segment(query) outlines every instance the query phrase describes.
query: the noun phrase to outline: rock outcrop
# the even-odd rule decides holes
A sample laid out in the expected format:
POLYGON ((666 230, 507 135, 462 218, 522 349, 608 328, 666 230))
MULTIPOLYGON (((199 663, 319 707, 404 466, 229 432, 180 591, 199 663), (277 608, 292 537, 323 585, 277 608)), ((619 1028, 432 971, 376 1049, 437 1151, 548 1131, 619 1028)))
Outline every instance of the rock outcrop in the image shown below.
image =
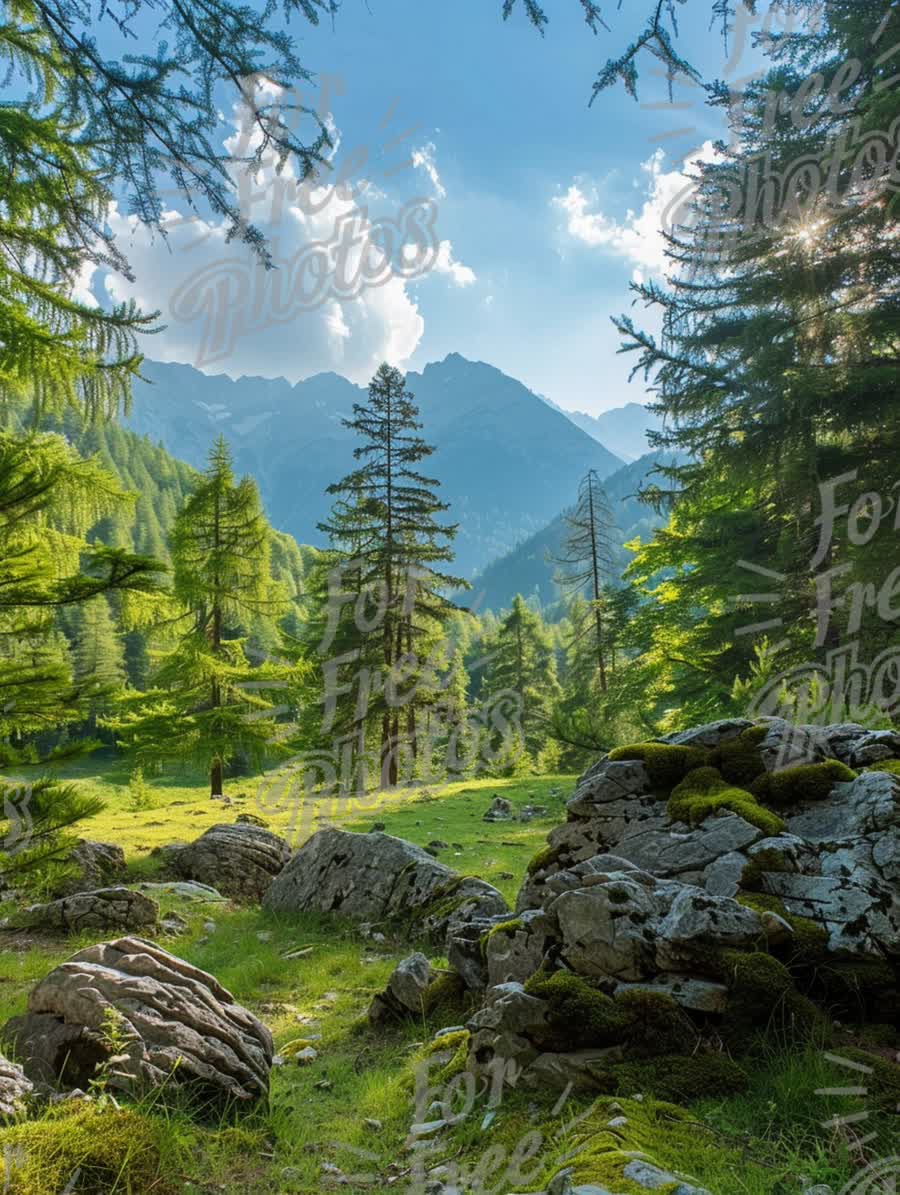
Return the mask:
POLYGON ((509 912, 503 896, 489 884, 474 877, 462 877, 417 846, 381 832, 362 834, 326 828, 313 835, 297 852, 266 893, 263 903, 271 911, 285 913, 313 911, 334 912, 345 918, 371 923, 397 921, 414 935, 422 934, 442 942, 459 927, 473 920, 509 912))
POLYGON ((124 887, 113 887, 77 893, 48 903, 30 906, 13 919, 15 923, 44 931, 71 934, 94 930, 104 933, 140 930, 157 924, 159 917, 159 907, 156 901, 144 894, 124 887))
POLYGON ((286 841, 269 830, 251 823, 239 823, 214 825, 192 843, 167 850, 164 857, 166 866, 180 878, 213 886, 225 895, 240 902, 255 903, 261 901, 273 880, 283 869, 291 857, 291 851, 286 841))
POLYGON ((31 990, 26 1013, 7 1022, 2 1034, 30 1080, 86 1088, 98 1064, 107 1063, 109 1086, 134 1095, 166 1084, 189 1085, 203 1101, 254 1101, 267 1094, 273 1055, 272 1039, 268 1029, 211 976, 144 939, 128 937, 89 947, 56 968, 31 990))
POLYGON ((550 878, 600 854, 611 853, 659 879, 675 879, 704 889, 712 896, 734 896, 744 887, 777 899, 788 913, 812 919, 825 931, 833 950, 900 957, 900 777, 885 770, 855 774, 844 761, 883 760, 882 751, 900 751, 900 737, 890 732, 867 732, 851 723, 830 727, 795 727, 777 718, 753 724, 736 720, 710 724, 657 743, 619 749, 584 773, 568 806, 568 821, 550 834, 547 848, 534 859, 516 905, 519 912, 543 905, 550 878))

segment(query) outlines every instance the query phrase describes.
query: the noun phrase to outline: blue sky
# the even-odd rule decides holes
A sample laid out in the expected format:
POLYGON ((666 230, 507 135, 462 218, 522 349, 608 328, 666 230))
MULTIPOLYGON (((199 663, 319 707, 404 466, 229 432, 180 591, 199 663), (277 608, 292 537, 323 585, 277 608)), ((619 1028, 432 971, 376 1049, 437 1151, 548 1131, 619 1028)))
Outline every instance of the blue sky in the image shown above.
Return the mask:
MULTIPOLYGON (((503 23, 498 0, 345 0, 335 25, 298 26, 301 59, 330 87, 329 109, 340 139, 335 166, 364 147, 369 159, 360 173, 373 184, 369 215, 391 214, 413 197, 427 196, 437 202, 437 233, 443 247, 438 267, 422 278, 259 326, 240 313, 216 354, 197 350, 210 297, 215 262, 235 255, 209 223, 197 248, 194 228, 173 227, 168 251, 120 217, 112 222, 136 266, 136 287, 108 279, 107 292, 160 309, 169 329, 147 345, 148 356, 195 363, 211 372, 281 374, 294 379, 329 368, 362 382, 382 356, 413 369, 453 351, 494 364, 565 407, 596 412, 646 397, 640 380, 628 385, 629 358, 616 355, 619 339, 609 317, 630 308, 629 280, 660 271, 658 230, 661 208, 680 185, 685 154, 723 131, 696 88, 676 88, 684 109, 668 109, 666 84, 645 60, 640 104, 619 89, 606 92, 589 108, 590 85, 609 52, 621 50, 640 22, 645 0, 627 0, 626 13, 610 15, 611 32, 589 33, 575 1, 548 3, 550 26, 542 38, 520 13, 503 23), (415 163, 384 177, 412 155, 415 163)), ((683 14, 680 48, 708 75, 734 78, 749 69, 749 49, 730 64, 719 35, 708 30, 708 0, 692 0, 683 14)), ((286 258, 308 238, 328 236, 329 211, 315 221, 298 218, 268 229, 286 258)), ((234 133, 231 102, 223 104, 223 136, 234 133)))

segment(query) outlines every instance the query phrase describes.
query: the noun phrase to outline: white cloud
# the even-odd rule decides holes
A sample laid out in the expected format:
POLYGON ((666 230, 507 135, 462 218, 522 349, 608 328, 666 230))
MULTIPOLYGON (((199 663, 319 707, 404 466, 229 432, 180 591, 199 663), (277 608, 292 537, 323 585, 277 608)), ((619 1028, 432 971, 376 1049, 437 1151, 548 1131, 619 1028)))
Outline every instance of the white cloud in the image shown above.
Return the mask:
MULTIPOLYGON (((312 244, 333 241, 342 226, 348 226, 358 204, 347 190, 326 185, 299 191, 290 163, 279 177, 269 162, 252 177, 237 169, 234 173, 242 213, 264 232, 279 269, 265 272, 248 248, 237 241, 227 242, 224 222, 191 214, 178 198, 163 220, 165 240, 113 206, 107 222, 133 267, 135 283, 110 273, 79 279, 79 291, 87 295, 92 281, 98 295, 102 285, 113 300, 135 299, 144 311, 158 310, 166 329, 141 345, 147 354, 163 361, 187 361, 216 373, 280 375, 294 381, 320 371, 335 370, 356 381, 365 383, 383 359, 402 366, 417 349, 424 333, 424 319, 405 279, 395 276, 350 298, 331 297, 313 309, 301 310, 293 299, 300 281, 312 279, 295 265, 312 244)), ((454 259, 450 240, 441 240, 432 269, 453 287, 466 287, 477 281, 474 270, 454 259)), ((230 152, 245 156, 252 148, 254 135, 242 130, 240 105, 236 104, 231 117, 234 131, 225 143, 230 152)), ((427 173, 438 198, 446 196, 434 159, 434 146, 430 143, 415 153, 416 165, 427 173)), ((369 190, 361 202, 369 207, 369 220, 382 215, 397 218, 401 206, 369 190)), ((355 268, 362 259, 362 248, 347 253, 347 261, 355 268)), ((359 219, 354 226, 360 235, 370 227, 359 219)))
POLYGON ((663 170, 664 150, 658 149, 642 166, 646 176, 646 197, 640 211, 629 210, 621 221, 605 214, 598 208, 599 198, 596 187, 587 192, 574 181, 565 194, 554 198, 551 205, 565 213, 567 234, 585 245, 607 249, 635 266, 634 277, 643 279, 643 271, 659 275, 665 274, 667 266, 663 228, 671 225, 680 205, 691 188, 691 163, 698 161, 712 161, 715 155, 712 143, 708 141, 676 170, 668 171, 663 170))
POLYGON ((415 168, 423 171, 430 180, 435 197, 439 199, 446 198, 447 192, 441 181, 436 162, 436 147, 432 141, 413 151, 411 157, 412 163, 415 168))
POLYGON ((471 268, 453 259, 452 245, 449 240, 442 240, 440 244, 437 258, 433 268, 435 273, 442 274, 449 276, 456 286, 461 287, 469 286, 477 281, 477 276, 471 268))

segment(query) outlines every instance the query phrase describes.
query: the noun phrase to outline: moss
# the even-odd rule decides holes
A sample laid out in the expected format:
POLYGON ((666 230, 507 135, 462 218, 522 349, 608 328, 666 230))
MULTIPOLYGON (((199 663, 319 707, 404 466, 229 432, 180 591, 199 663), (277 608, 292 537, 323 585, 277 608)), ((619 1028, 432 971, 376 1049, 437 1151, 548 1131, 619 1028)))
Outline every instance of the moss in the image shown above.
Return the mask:
POLYGON ((665 994, 634 989, 622 992, 614 1000, 627 1017, 627 1027, 624 1037, 632 1054, 643 1054, 678 1053, 691 1049, 696 1044, 697 1034, 692 1023, 686 1014, 673 998, 665 994))
POLYGON ((829 1021, 810 999, 797 990, 793 976, 786 965, 767 953, 727 951, 722 956, 724 968, 723 978, 729 988, 729 1001, 722 1025, 723 1037, 737 1049, 746 1049, 749 1043, 747 1038, 759 1029, 768 1037, 792 1045, 797 1042, 816 1040, 824 1043, 830 1037, 829 1021))
POLYGON ((622 1095, 642 1093, 666 1100, 688 1102, 700 1099, 728 1096, 744 1091, 748 1085, 748 1074, 726 1054, 712 1053, 697 1053, 682 1055, 664 1055, 650 1060, 616 1065, 612 1069, 617 1082, 617 1092, 622 1095))
POLYGON ((737 814, 769 836, 775 836, 784 830, 785 824, 779 816, 760 805, 751 793, 727 783, 718 770, 712 767, 703 767, 691 771, 672 792, 667 805, 667 812, 672 819, 695 826, 723 808, 737 814))
POLYGON ((66 1189, 77 1171, 76 1190, 87 1195, 129 1195, 133 1192, 151 1191, 165 1195, 181 1188, 173 1178, 178 1166, 171 1167, 172 1159, 163 1159, 166 1149, 162 1123, 131 1110, 104 1108, 81 1101, 49 1109, 42 1118, 0 1130, 0 1187, 20 1195, 46 1195, 66 1189))
MULTIPOLYGON (((644 1158, 651 1163, 668 1170, 667 1158, 682 1157, 696 1150, 698 1137, 708 1146, 719 1145, 714 1134, 690 1113, 672 1103, 653 1099, 638 1101, 620 1098, 615 1101, 601 1098, 597 1100, 592 1110, 562 1142, 559 1160, 544 1173, 542 1186, 564 1166, 572 1168, 573 1185, 592 1184, 626 1195, 646 1195, 646 1189, 624 1176, 624 1169, 635 1157, 644 1158), (627 1122, 619 1128, 609 1128, 609 1121, 619 1115, 627 1122)), ((736 1174, 742 1172, 740 1150, 726 1147, 733 1156, 736 1174)), ((663 1195, 675 1191, 680 1184, 672 1183, 655 1189, 663 1195)))
POLYGON ((760 891, 762 887, 762 877, 764 872, 779 873, 787 870, 784 857, 780 852, 774 849, 766 848, 755 853, 743 869, 741 877, 741 887, 749 891, 760 891))
POLYGON ((530 877, 535 874, 540 870, 551 866, 558 861, 562 853, 561 847, 548 846, 536 853, 527 865, 527 873, 530 877))
POLYGON ((608 758, 612 760, 639 760, 643 762, 654 789, 670 792, 690 771, 706 766, 710 761, 710 753, 703 749, 677 745, 649 742, 620 747, 611 752, 608 758))
POLYGON ((439 976, 429 984, 422 996, 422 1007, 423 1015, 430 1020, 442 1020, 446 1022, 457 1022, 468 1013, 470 1000, 466 987, 461 977, 455 973, 447 973, 439 976))
POLYGON ((535 1040, 541 1047, 549 1050, 563 1052, 586 1047, 612 1045, 621 1042, 626 1034, 630 1023, 627 1011, 619 1002, 594 988, 583 979, 569 972, 559 971, 551 975, 539 970, 525 984, 525 993, 549 1002, 546 1026, 535 1040))
POLYGON ((827 799, 836 783, 856 779, 857 773, 836 760, 827 760, 823 763, 802 765, 762 775, 753 782, 751 789, 754 795, 770 804, 780 807, 789 807, 802 802, 827 799))
POLYGON ((482 958, 486 958, 488 945, 492 937, 497 934, 513 934, 524 927, 521 918, 516 918, 501 923, 494 926, 481 936, 479 943, 482 958))
POLYGON ((430 1073, 430 1077, 439 1085, 447 1083, 458 1074, 466 1069, 471 1035, 466 1029, 444 1035, 428 1045, 422 1052, 421 1058, 440 1056, 446 1058, 445 1064, 439 1069, 430 1073))
POLYGON ((900 759, 887 759, 865 768, 862 771, 871 772, 883 772, 900 777, 900 759))
POLYGON ((720 744, 713 753, 712 763, 718 768, 725 779, 733 784, 744 787, 750 785, 754 779, 764 772, 764 767, 759 748, 769 729, 764 725, 749 727, 737 736, 720 744))

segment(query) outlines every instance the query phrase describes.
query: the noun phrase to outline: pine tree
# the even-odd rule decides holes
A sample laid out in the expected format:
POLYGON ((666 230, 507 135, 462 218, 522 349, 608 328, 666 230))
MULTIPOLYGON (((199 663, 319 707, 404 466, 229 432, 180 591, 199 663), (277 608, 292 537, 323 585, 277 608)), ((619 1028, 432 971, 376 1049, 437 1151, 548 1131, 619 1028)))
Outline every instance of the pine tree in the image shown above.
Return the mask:
MULTIPOLYGON (((615 523, 609 503, 596 471, 592 469, 584 477, 579 487, 577 504, 573 512, 566 515, 566 535, 558 554, 550 559, 565 570, 558 578, 564 590, 570 593, 589 592, 591 605, 590 620, 594 653, 601 692, 607 689, 606 664, 606 650, 603 621, 603 588, 612 579, 615 523)), ((583 635, 588 631, 589 621, 578 617, 578 633, 583 635)))
MULTIPOLYGON (((890 646, 892 624, 873 615, 858 636, 852 626, 853 586, 883 585, 896 540, 889 519, 877 527, 875 499, 862 500, 856 544, 844 519, 820 554, 820 513, 832 479, 855 474, 838 496, 849 503, 866 493, 887 496, 893 484, 900 434, 894 399, 900 376, 896 331, 900 317, 897 256, 893 248, 900 204, 875 156, 859 149, 900 117, 900 99, 884 49, 897 39, 898 19, 870 0, 829 2, 824 27, 777 38, 768 46, 774 66, 748 88, 732 147, 723 147, 721 160, 700 167, 692 212, 670 239, 673 272, 666 289, 650 283, 636 288, 640 300, 662 312, 663 336, 659 341, 623 317, 618 324, 654 386, 668 430, 656 440, 685 454, 683 462, 663 471, 669 483, 652 488, 647 498, 672 508, 670 524, 640 549, 630 573, 653 604, 653 651, 662 691, 680 695, 678 722, 719 715, 730 706, 733 681, 753 665, 754 633, 766 633, 783 666, 827 664, 829 652, 851 639, 869 661, 890 646), (813 69, 825 84, 816 104, 794 102, 813 69), (829 572, 838 606, 823 620, 820 584, 829 572), (858 81, 829 98, 848 61, 859 63, 858 81), (797 162, 810 163, 807 175, 796 176, 797 162), (733 215, 722 217, 726 195, 733 215), (744 209, 735 214, 736 188, 744 209)), ((846 716, 838 709, 829 711, 830 721, 846 716)))
MULTIPOLYGON (((350 720, 357 723, 380 720, 379 762, 382 786, 395 786, 399 776, 398 756, 403 743, 416 758, 417 710, 423 701, 416 691, 416 667, 428 655, 427 640, 455 609, 444 594, 468 583, 438 569, 453 558, 451 543, 457 528, 438 519, 449 507, 436 496, 438 481, 419 472, 419 465, 434 451, 419 434, 418 410, 399 370, 383 364, 370 383, 367 404, 354 404, 353 416, 344 423, 364 441, 353 453, 363 464, 328 490, 336 499, 330 518, 320 525, 337 554, 330 563, 343 571, 344 584, 363 604, 367 596, 382 605, 376 629, 366 629, 347 601, 341 619, 348 651, 357 651, 357 674, 363 684, 377 691, 349 696, 345 709, 358 705, 350 720)), ((366 727, 358 725, 361 747, 366 727)))
POLYGON ((513 715, 506 743, 496 740, 491 745, 514 765, 518 762, 526 766, 534 764, 549 741, 553 709, 560 695, 555 647, 551 635, 539 615, 530 609, 521 594, 515 596, 511 609, 501 620, 494 636, 486 645, 488 660, 483 687, 484 698, 493 702, 502 696, 511 697, 510 708, 513 715))
POLYGON ((286 682, 284 669, 273 663, 252 667, 246 652, 246 629, 255 616, 281 614, 285 600, 270 577, 270 531, 263 515, 256 486, 249 478, 235 479, 228 447, 221 436, 210 451, 209 465, 178 517, 170 541, 173 564, 173 597, 180 609, 178 624, 186 626, 173 649, 165 653, 154 671, 152 691, 126 700, 122 713, 112 722, 125 744, 136 749, 139 759, 194 759, 207 768, 212 796, 222 796, 225 767, 235 759, 257 763, 279 753, 275 698, 286 682))

